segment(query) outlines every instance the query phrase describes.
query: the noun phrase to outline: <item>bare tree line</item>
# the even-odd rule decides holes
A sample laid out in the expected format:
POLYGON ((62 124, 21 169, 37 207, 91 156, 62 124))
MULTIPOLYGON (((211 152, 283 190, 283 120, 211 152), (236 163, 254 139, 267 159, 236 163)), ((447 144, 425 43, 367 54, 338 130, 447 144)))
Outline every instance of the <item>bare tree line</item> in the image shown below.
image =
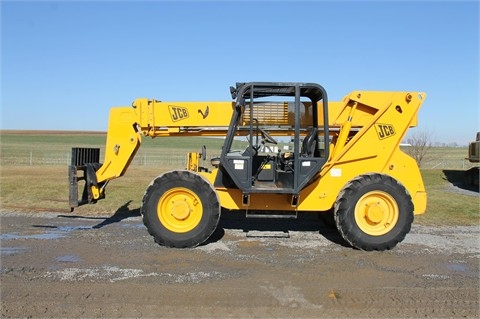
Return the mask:
POLYGON ((433 145, 432 138, 433 140, 433 134, 427 130, 421 131, 415 131, 414 133, 410 134, 406 141, 409 146, 406 150, 407 154, 408 154, 416 160, 418 165, 420 166, 423 159, 429 150, 433 145))

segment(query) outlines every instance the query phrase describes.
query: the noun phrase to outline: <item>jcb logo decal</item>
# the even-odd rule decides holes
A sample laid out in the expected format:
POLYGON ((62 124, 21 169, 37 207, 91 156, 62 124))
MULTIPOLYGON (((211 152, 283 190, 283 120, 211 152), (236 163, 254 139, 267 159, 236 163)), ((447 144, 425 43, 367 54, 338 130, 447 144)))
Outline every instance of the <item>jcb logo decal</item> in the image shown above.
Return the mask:
POLYGON ((187 108, 183 107, 169 105, 169 109, 172 121, 174 122, 182 120, 188 118, 189 116, 187 108))
POLYGON ((379 139, 384 139, 392 136, 395 135, 395 131, 393 125, 387 124, 376 124, 375 126, 379 139))

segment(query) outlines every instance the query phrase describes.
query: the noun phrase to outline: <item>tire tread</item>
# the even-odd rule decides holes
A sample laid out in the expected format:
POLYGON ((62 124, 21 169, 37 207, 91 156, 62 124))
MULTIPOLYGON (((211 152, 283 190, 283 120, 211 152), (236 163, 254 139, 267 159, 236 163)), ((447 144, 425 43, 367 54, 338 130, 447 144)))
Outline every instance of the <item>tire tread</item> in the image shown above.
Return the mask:
POLYGON ((338 230, 345 241, 353 247, 363 250, 370 251, 374 250, 379 251, 388 250, 394 248, 399 242, 403 241, 407 233, 410 231, 413 220, 413 203, 410 195, 404 186, 396 180, 387 175, 376 173, 371 173, 358 176, 345 185, 339 194, 335 206, 334 213, 334 217, 338 230), (376 186, 388 189, 395 194, 389 194, 395 198, 399 207, 399 219, 396 226, 388 233, 384 235, 376 237, 367 235, 360 230, 356 224, 354 216, 354 208, 357 203, 353 201, 363 189, 372 186, 376 186), (380 238, 385 240, 379 240, 380 238))
POLYGON ((220 218, 221 211, 218 197, 216 192, 212 185, 201 176, 192 172, 181 170, 176 171, 171 171, 163 174, 154 179, 146 189, 142 202, 141 214, 143 218, 143 222, 146 227, 148 232, 154 239, 157 244, 168 247, 181 248, 190 248, 195 247, 207 240, 216 229, 220 218), (172 182, 179 183, 184 183, 187 185, 193 185, 200 188, 206 195, 205 203, 214 209, 203 210, 207 219, 205 229, 199 234, 179 240, 173 239, 169 231, 162 227, 160 222, 156 216, 156 212, 148 209, 151 200, 155 200, 155 193, 160 191, 172 182))

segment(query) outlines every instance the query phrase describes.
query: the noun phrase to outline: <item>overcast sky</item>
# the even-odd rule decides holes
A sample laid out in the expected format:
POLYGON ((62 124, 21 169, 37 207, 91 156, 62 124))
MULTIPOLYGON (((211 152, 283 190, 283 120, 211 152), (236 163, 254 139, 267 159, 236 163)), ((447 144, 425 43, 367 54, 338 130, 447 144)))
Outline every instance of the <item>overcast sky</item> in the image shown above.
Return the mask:
POLYGON ((398 1, 381 2, 347 1, 235 1, 148 1, 85 1, 31 2, 1 1, 1 129, 94 130, 103 131, 107 129, 108 111, 111 106, 130 105, 136 97, 154 98, 165 101, 225 101, 231 99, 228 88, 236 82, 257 81, 280 81, 317 82, 325 87, 331 100, 337 100, 354 90, 423 91, 428 95, 419 114, 419 130, 431 131, 436 141, 466 145, 480 129, 479 106, 479 1, 430 2, 398 1))

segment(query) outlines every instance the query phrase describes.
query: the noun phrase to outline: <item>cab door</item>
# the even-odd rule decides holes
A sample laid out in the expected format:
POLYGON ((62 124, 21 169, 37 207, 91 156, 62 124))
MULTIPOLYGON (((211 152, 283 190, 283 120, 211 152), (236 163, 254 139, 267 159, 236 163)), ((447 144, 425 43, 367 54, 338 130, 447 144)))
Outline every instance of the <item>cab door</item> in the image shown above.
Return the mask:
POLYGON ((306 186, 319 171, 328 158, 328 136, 327 101, 326 93, 322 87, 316 84, 255 82, 237 85, 235 93, 237 99, 235 112, 232 119, 222 152, 220 160, 221 171, 224 181, 230 180, 234 185, 245 193, 281 193, 298 194, 302 188, 306 186), (285 171, 280 163, 284 155, 280 149, 278 154, 265 154, 261 152, 261 147, 270 140, 269 136, 277 136, 293 140, 293 152, 289 152, 289 172, 285 171), (235 137, 242 139, 247 143, 245 149, 237 150, 232 147, 235 137), (273 177, 260 179, 259 169, 267 168, 272 170, 273 177))

